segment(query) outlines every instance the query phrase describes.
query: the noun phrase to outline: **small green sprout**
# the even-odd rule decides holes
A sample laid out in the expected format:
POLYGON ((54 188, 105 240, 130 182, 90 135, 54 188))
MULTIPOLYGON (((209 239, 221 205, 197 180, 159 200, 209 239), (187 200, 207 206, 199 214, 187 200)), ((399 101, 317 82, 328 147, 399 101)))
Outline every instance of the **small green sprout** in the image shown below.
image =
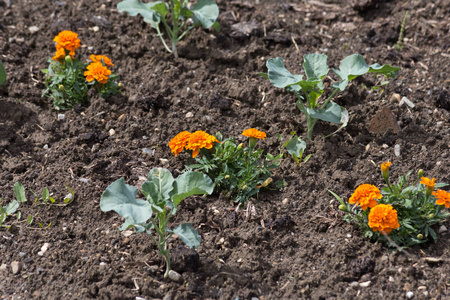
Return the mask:
POLYGON ((0 86, 3 85, 3 84, 6 80, 6 72, 3 65, 1 61, 0 62, 0 86))
POLYGON ((402 22, 400 32, 397 43, 394 46, 394 48, 398 50, 402 50, 403 48, 403 44, 404 32, 406 24, 406 22, 409 11, 406 11, 405 15, 402 22))

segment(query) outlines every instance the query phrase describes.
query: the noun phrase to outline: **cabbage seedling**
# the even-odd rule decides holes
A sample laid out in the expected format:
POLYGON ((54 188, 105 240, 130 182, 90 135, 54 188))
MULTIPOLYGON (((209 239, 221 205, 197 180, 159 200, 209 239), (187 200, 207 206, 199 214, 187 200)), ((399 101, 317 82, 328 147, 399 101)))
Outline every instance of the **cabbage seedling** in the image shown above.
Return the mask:
POLYGON ((125 0, 117 4, 118 12, 126 12, 132 16, 139 14, 144 18, 144 22, 149 23, 151 27, 155 29, 164 46, 169 53, 173 53, 174 57, 178 57, 176 45, 191 29, 201 25, 206 29, 212 27, 219 31, 221 26, 216 22, 219 12, 217 4, 211 0, 198 0, 191 8, 188 4, 188 0, 170 0, 165 2, 161 1, 156 1, 147 3, 143 3, 139 0, 125 0), (160 30, 160 22, 165 28, 171 44, 171 49, 166 43, 160 30), (169 25, 169 11, 171 16, 169 25), (188 25, 191 21, 192 18, 192 23, 188 25))
POLYGON ((317 121, 321 120, 337 124, 343 124, 336 132, 347 125, 349 118, 348 111, 334 102, 330 102, 338 91, 343 91, 348 85, 350 81, 361 75, 368 73, 374 73, 381 74, 391 77, 395 77, 396 71, 400 68, 387 65, 382 65, 376 64, 368 65, 360 54, 353 54, 343 59, 338 69, 332 69, 342 80, 332 84, 334 89, 328 98, 321 104, 319 101, 320 96, 324 93, 325 89, 323 82, 323 78, 328 74, 329 70, 327 63, 327 56, 323 54, 305 54, 303 66, 305 71, 306 79, 301 75, 294 75, 286 69, 282 60, 280 57, 269 59, 266 64, 269 73, 260 73, 260 75, 269 80, 275 87, 282 88, 295 93, 298 98, 296 104, 300 111, 305 114, 307 122, 307 137, 311 141, 313 129, 317 121))
POLYGON ((148 181, 144 182, 141 189, 142 194, 145 196, 145 200, 141 199, 136 199, 137 191, 135 187, 125 184, 123 178, 116 181, 106 188, 101 198, 100 205, 102 211, 109 211, 113 210, 126 219, 120 230, 126 230, 127 228, 134 227, 137 234, 146 231, 157 246, 160 254, 164 257, 166 264, 166 271, 163 277, 167 278, 170 270, 170 261, 168 243, 169 238, 176 233, 187 246, 197 248, 200 244, 201 238, 197 231, 193 228, 191 224, 185 223, 178 226, 172 230, 167 227, 170 217, 176 214, 178 210, 178 206, 182 200, 192 195, 197 195, 212 194, 214 185, 211 179, 203 173, 195 172, 187 172, 174 179, 171 173, 167 169, 159 168, 153 168, 148 175, 148 181))

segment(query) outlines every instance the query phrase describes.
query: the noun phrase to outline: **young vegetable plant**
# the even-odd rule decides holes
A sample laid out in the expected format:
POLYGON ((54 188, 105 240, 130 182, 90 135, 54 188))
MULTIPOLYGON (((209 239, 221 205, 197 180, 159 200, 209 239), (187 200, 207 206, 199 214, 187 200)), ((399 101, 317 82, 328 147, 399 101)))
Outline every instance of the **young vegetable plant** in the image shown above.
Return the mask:
POLYGON ((156 30, 158 35, 167 51, 177 57, 178 55, 176 44, 191 30, 197 26, 201 25, 206 29, 212 27, 219 31, 220 27, 216 20, 219 14, 219 10, 217 5, 214 1, 208 0, 198 0, 191 8, 187 0, 153 1, 155 2, 144 3, 139 0, 125 0, 117 4, 118 12, 127 12, 129 15, 134 16, 141 14, 145 22, 150 24, 150 26, 156 30), (171 49, 166 43, 160 30, 160 23, 163 24, 170 41, 171 49))
MULTIPOLYGON (((3 225, 4 221, 6 220, 8 216, 15 214, 16 214, 17 219, 20 219, 21 215, 20 210, 18 213, 17 211, 19 207, 20 203, 23 203, 27 201, 25 194, 25 190, 23 185, 19 182, 14 183, 14 192, 16 199, 14 200, 10 203, 5 206, 0 206, 0 227, 4 227, 8 228, 12 226, 9 226, 3 225)), ((2 201, 2 199, 0 199, 0 204, 2 201)))
POLYGON ((106 188, 102 196, 100 202, 100 209, 105 212, 113 210, 126 220, 118 230, 124 230, 134 226, 136 233, 147 232, 158 247, 160 254, 164 257, 166 264, 166 271, 163 277, 167 278, 171 267, 170 262, 168 243, 170 238, 173 234, 177 234, 184 243, 189 247, 199 247, 201 239, 200 236, 191 224, 185 223, 178 226, 171 230, 167 226, 171 217, 177 213, 180 202, 191 195, 197 195, 212 194, 214 187, 212 180, 204 174, 197 172, 187 172, 174 179, 171 173, 167 169, 159 168, 153 168, 148 175, 148 181, 144 182, 141 188, 141 192, 145 197, 145 199, 136 199, 137 191, 135 187, 125 184, 123 178, 116 181, 106 188))
POLYGON ((312 154, 307 155, 306 157, 302 159, 304 151, 306 148, 306 142, 304 141, 299 137, 295 136, 294 132, 294 136, 283 145, 286 149, 287 151, 292 157, 299 167, 301 167, 301 163, 307 162, 310 158, 312 154))
POLYGON ((376 186, 369 184, 363 184, 358 187, 346 203, 337 195, 330 191, 340 202, 339 208, 346 213, 344 220, 354 223, 362 230, 365 237, 382 240, 398 248, 411 246, 432 240, 436 242, 438 238, 432 226, 438 224, 447 219, 450 215, 445 209, 450 207, 450 193, 439 189, 434 192, 435 188, 448 186, 444 183, 435 183, 435 179, 423 178, 423 171, 419 170, 418 177, 410 182, 408 178, 411 172, 399 177, 397 184, 392 184, 389 179, 389 172, 390 162, 381 164, 381 173, 387 185, 380 191, 376 186))
POLYGON ((359 76, 369 73, 383 74, 389 77, 394 77, 399 68, 386 65, 382 66, 378 64, 367 65, 363 57, 359 54, 353 54, 343 59, 338 70, 332 69, 342 80, 333 84, 333 90, 327 99, 321 103, 319 100, 320 96, 326 91, 323 82, 324 77, 328 74, 329 70, 327 63, 327 56, 323 54, 306 54, 303 65, 306 77, 304 80, 303 75, 294 75, 286 69, 282 60, 280 57, 269 59, 266 64, 269 73, 259 73, 264 77, 269 80, 275 87, 282 88, 295 93, 298 98, 296 104, 300 111, 305 114, 307 123, 307 138, 311 140, 314 127, 317 121, 320 120, 337 124, 342 124, 340 128, 333 133, 335 133, 346 126, 349 120, 348 110, 331 101, 339 91, 344 91, 350 81, 359 76))

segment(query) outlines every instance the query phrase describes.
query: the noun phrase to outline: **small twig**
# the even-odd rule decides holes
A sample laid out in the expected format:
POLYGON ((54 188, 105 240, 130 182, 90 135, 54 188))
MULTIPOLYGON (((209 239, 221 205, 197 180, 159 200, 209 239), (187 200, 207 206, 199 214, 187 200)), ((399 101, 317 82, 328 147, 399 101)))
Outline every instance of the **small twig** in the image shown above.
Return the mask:
POLYGON ((301 56, 301 53, 297 44, 292 34, 291 37, 291 38, 294 45, 299 55, 301 56))
POLYGON ((415 257, 405 250, 403 249, 392 240, 383 230, 383 231, 380 232, 383 234, 390 244, 396 247, 398 251, 400 251, 407 255, 408 257, 412 259, 416 259, 416 257, 415 257))

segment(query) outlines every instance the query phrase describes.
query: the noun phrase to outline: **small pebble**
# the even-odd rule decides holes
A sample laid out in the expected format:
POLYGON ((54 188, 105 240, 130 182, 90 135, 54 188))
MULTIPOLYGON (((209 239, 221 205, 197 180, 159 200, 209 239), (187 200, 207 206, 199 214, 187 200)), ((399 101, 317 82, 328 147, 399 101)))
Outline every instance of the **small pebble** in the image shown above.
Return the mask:
POLYGON ((100 266, 103 266, 107 264, 104 262, 100 262, 100 266))
POLYGON ((438 234, 439 232, 440 234, 445 232, 448 231, 447 227, 445 225, 441 225, 438 230, 438 234))
POLYGON ((4 272, 7 271, 7 264, 2 264, 0 267, 0 272, 4 272))
POLYGON ((39 27, 35 26, 30 26, 28 29, 31 34, 38 32, 40 29, 39 27))
POLYGON ((362 287, 368 287, 370 285, 371 281, 367 281, 365 282, 359 283, 359 286, 362 287))
POLYGON ((168 275, 171 280, 176 282, 181 281, 182 277, 180 274, 175 271, 171 270, 170 270, 168 275))
POLYGON ((412 299, 414 297, 414 293, 412 291, 408 291, 406 294, 406 296, 408 299, 412 299))
POLYGON ((354 281, 350 283, 350 287, 355 288, 359 286, 359 283, 356 281, 354 281))
POLYGON ((19 256, 22 257, 23 257, 28 253, 24 252, 19 252, 19 256))
POLYGON ((172 300, 172 294, 166 294, 163 298, 163 300, 172 300))
POLYGON ((101 29, 97 26, 95 26, 91 28, 94 32, 97 32, 101 29))
POLYGON ((192 118, 194 116, 192 112, 188 112, 186 115, 186 118, 192 118))
POLYGON ((80 178, 79 180, 84 183, 88 183, 91 181, 89 179, 85 178, 80 178))
POLYGON ((400 156, 400 145, 398 144, 397 143, 394 147, 394 152, 395 156, 400 156))
POLYGON ((282 202, 283 205, 287 205, 289 201, 289 199, 288 198, 284 198, 282 202))
POLYGON ((17 274, 21 271, 22 265, 21 263, 17 261, 13 261, 11 264, 12 273, 16 275, 17 274))
POLYGON ((415 107, 414 103, 411 102, 408 98, 404 97, 400 100, 399 106, 403 106, 405 104, 411 108, 414 108, 415 107))
POLYGON ((142 151, 144 153, 151 155, 153 155, 153 151, 152 150, 147 148, 143 148, 142 151))
POLYGON ((45 144, 43 147, 44 150, 48 150, 49 148, 48 144, 45 144))
POLYGON ((58 114, 57 119, 63 121, 64 121, 66 117, 65 114, 58 114))
POLYGON ((116 133, 114 129, 110 129, 109 131, 109 135, 112 136, 116 134, 114 133, 116 133))

